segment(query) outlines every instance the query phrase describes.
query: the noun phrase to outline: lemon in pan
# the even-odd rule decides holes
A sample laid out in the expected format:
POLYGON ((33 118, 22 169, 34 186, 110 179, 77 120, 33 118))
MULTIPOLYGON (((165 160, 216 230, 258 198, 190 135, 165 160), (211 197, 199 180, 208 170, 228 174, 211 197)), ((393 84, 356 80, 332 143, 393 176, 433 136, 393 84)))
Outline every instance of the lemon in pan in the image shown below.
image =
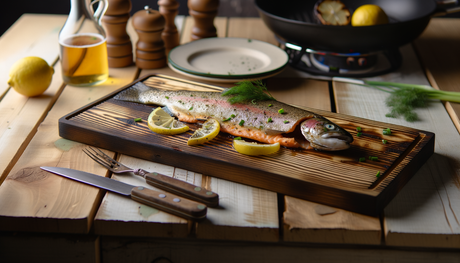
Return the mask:
POLYGON ((385 13, 383 9, 376 5, 368 4, 367 5, 363 5, 357 8, 353 14, 351 21, 352 26, 370 26, 383 24, 387 24, 389 21, 387 14, 385 13))

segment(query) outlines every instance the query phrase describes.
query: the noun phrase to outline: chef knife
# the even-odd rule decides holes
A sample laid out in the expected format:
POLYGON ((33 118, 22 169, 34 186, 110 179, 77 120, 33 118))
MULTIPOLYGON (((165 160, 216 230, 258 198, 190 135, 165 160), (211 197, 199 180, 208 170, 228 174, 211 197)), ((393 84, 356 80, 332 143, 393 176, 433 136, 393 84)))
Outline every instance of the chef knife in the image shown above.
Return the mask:
POLYGON ((207 207, 203 204, 180 197, 166 192, 158 191, 141 186, 134 186, 115 180, 108 178, 85 172, 67 168, 55 167, 40 167, 41 169, 64 177, 100 188, 129 197, 136 201, 158 209, 178 216, 184 218, 197 221, 206 218, 207 207))

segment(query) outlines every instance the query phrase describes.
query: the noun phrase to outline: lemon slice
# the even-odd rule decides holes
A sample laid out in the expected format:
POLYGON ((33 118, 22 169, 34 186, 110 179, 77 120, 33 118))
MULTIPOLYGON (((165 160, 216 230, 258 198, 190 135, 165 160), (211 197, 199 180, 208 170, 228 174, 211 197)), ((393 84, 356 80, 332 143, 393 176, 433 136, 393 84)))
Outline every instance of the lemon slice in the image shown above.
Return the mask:
POLYGON ((159 107, 152 111, 148 118, 148 127, 154 132, 161 134, 169 135, 173 135, 183 133, 189 130, 189 127, 185 124, 179 121, 172 117, 167 113, 160 107, 159 107))
POLYGON ((316 15, 322 24, 327 25, 340 25, 338 26, 348 25, 350 22, 350 12, 346 6, 342 2, 338 0, 324 0, 317 3, 315 10, 316 15))
POLYGON ((211 140, 217 136, 220 130, 220 125, 218 121, 214 119, 210 119, 203 123, 202 128, 196 130, 192 136, 190 138, 187 143, 188 145, 192 145, 203 144, 206 142, 211 140))
POLYGON ((276 152, 280 149, 280 145, 279 143, 269 144, 260 144, 253 142, 247 142, 243 140, 234 140, 233 142, 233 146, 236 151, 243 154, 255 156, 258 155, 267 155, 272 154, 276 152))

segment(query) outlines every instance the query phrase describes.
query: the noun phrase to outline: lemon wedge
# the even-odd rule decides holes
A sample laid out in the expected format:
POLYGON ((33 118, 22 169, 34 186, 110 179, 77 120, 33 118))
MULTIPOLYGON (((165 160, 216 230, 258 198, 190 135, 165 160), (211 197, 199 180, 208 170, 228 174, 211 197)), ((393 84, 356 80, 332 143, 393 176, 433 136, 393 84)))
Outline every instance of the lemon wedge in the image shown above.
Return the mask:
POLYGON ((189 145, 193 145, 204 144, 204 143, 213 139, 217 136, 220 130, 220 125, 218 121, 214 119, 210 119, 203 123, 202 128, 197 129, 190 138, 187 143, 189 145))
POLYGON ((261 144, 253 142, 247 142, 243 140, 234 140, 233 142, 233 146, 236 151, 242 154, 255 156, 258 155, 267 155, 272 154, 276 152, 280 149, 280 145, 279 143, 269 144, 261 144))
POLYGON ((7 83, 15 90, 19 93, 23 95, 28 97, 32 97, 40 95, 44 93, 47 89, 51 83, 54 72, 53 67, 49 66, 47 62, 43 59, 39 57, 29 56, 31 57, 25 57, 19 60, 11 67, 10 72, 10 78, 7 83))
POLYGON ((160 107, 159 107, 152 111, 148 118, 148 126, 153 132, 161 134, 169 135, 173 135, 183 133, 189 130, 189 127, 185 124, 179 121, 172 117, 167 113, 160 107))
POLYGON ((389 22, 388 16, 386 14, 383 9, 376 5, 368 4, 367 5, 363 5, 357 8, 354 12, 351 20, 352 26, 370 26, 382 24, 385 24, 389 22))

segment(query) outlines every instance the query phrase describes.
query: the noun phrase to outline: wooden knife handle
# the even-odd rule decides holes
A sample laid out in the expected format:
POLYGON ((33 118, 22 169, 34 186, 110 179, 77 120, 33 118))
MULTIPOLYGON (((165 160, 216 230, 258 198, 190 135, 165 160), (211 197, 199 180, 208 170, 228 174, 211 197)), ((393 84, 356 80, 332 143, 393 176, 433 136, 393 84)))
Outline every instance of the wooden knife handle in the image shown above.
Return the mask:
POLYGON ((219 204, 219 198, 218 194, 201 187, 164 175, 159 173, 145 173, 145 179, 147 183, 154 186, 164 190, 187 198, 193 200, 200 202, 210 207, 217 207, 219 204))
POLYGON ((131 190, 131 198, 136 201, 158 209, 178 216, 184 218, 192 220, 197 221, 201 220, 205 218, 207 213, 207 207, 200 203, 193 201, 168 193, 146 188, 146 187, 139 186, 135 187, 131 190))

